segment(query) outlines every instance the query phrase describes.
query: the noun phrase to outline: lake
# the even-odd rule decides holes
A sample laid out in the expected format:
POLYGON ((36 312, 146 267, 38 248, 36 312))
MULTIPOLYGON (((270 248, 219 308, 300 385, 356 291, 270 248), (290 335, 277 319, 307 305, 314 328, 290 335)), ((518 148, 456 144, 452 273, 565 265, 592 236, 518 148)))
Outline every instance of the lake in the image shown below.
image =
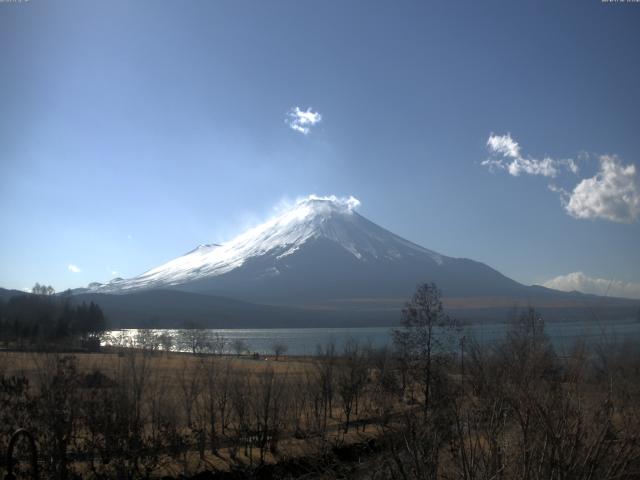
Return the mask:
MULTIPOLYGON (((326 345, 334 341, 339 351, 347 341, 354 340, 363 345, 371 345, 375 347, 383 347, 392 343, 390 327, 362 327, 358 328, 295 328, 273 329, 208 329, 213 338, 217 335, 224 338, 227 352, 232 353, 231 344, 238 339, 244 341, 249 351, 264 354, 272 354, 272 346, 277 343, 284 344, 289 355, 315 355, 318 345, 326 345)), ((569 322, 547 323, 545 329, 558 353, 562 355, 568 353, 576 340, 582 339, 589 344, 601 342, 617 342, 630 341, 640 343, 640 322, 629 320, 604 323, 584 322, 569 322)), ((511 325, 504 323, 487 323, 464 325, 457 337, 474 338, 481 344, 489 344, 504 338, 511 325)), ((133 329, 111 331, 115 335, 124 332, 127 337, 134 338, 139 330, 133 329)), ((175 336, 179 335, 179 330, 162 330, 175 336)))

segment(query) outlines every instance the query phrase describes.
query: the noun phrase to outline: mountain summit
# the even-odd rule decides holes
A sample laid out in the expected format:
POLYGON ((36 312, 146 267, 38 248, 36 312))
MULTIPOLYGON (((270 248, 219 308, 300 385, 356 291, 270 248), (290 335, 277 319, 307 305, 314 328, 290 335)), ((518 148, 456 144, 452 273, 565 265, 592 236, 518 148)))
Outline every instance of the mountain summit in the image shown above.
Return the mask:
POLYGON ((249 261, 262 257, 270 257, 274 263, 262 273, 268 276, 279 275, 279 266, 286 265, 286 257, 292 255, 309 243, 323 239, 344 250, 360 261, 374 260, 383 258, 394 259, 423 255, 430 257, 435 263, 442 263, 442 256, 405 240, 378 226, 358 214, 355 210, 361 203, 355 198, 321 197, 313 195, 298 201, 293 207, 272 219, 247 231, 222 245, 214 244, 201 245, 184 255, 126 281, 119 279, 106 285, 99 285, 95 290, 116 292, 135 289, 174 286, 210 277, 220 276, 242 267, 249 261))
POLYGON ((142 290, 167 288, 193 292, 226 295, 241 299, 269 303, 299 304, 309 302, 372 300, 382 298, 407 298, 418 282, 435 281, 448 296, 505 295, 521 294, 527 288, 483 264, 471 260, 448 257, 422 247, 402 238, 366 219, 355 210, 361 204, 356 198, 322 197, 312 195, 299 201, 282 213, 221 245, 201 245, 188 253, 133 278, 91 286, 90 291, 104 293, 125 293, 142 290))

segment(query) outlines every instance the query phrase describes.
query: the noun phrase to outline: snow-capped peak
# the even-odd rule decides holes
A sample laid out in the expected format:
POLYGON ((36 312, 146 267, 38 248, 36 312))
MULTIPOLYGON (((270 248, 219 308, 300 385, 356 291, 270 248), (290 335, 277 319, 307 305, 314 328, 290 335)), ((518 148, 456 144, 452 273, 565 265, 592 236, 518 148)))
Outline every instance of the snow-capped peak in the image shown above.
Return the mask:
POLYGON ((313 194, 306 197, 300 198, 293 203, 293 205, 288 205, 284 208, 280 209, 280 213, 276 215, 271 219, 255 228, 256 229, 279 227, 281 228, 293 222, 306 222, 310 221, 315 217, 321 217, 328 218, 335 214, 351 215, 361 204, 359 200, 352 196, 347 197, 325 196, 318 196, 313 194))
POLYGON ((202 245, 182 256, 168 262, 137 277, 96 288, 102 291, 119 291, 177 285, 204 278, 222 275, 242 266, 249 259, 268 255, 275 263, 302 248, 308 241, 321 238, 336 243, 362 262, 368 259, 383 259, 392 260, 426 254, 437 264, 442 264, 442 256, 405 240, 367 220, 355 211, 361 202, 353 196, 345 197, 310 195, 297 201, 291 206, 265 222, 220 245, 214 244, 202 245))

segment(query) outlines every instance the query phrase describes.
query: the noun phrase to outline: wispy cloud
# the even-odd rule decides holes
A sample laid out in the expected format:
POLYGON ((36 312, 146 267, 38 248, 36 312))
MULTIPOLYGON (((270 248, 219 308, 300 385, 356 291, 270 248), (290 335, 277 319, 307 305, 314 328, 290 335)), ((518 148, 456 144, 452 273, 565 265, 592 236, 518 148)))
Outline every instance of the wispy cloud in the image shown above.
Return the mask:
POLYGON ((640 183, 638 179, 635 164, 624 165, 616 156, 604 155, 600 157, 600 169, 595 176, 581 180, 570 193, 561 191, 561 198, 567 212, 573 217, 583 219, 603 219, 617 222, 628 223, 636 221, 640 216, 640 183))
POLYGON ((305 110, 301 110, 297 105, 288 111, 285 121, 289 126, 292 129, 305 135, 309 134, 312 127, 321 122, 323 116, 318 112, 314 112, 310 107, 305 110))
MULTIPOLYGON (((276 203, 272 209, 271 215, 267 221, 273 220, 301 206, 309 205, 309 202, 315 202, 315 209, 330 208, 336 208, 347 213, 352 213, 361 206, 361 201, 352 195, 346 196, 326 195, 308 194, 310 195, 300 196, 294 198, 288 197, 283 197, 276 203)), ((259 224, 264 223, 261 220, 259 224)), ((256 225, 255 221, 252 226, 256 225)))
POLYGON ((487 146, 492 152, 512 158, 520 158, 520 147, 518 143, 512 139, 509 133, 505 135, 496 135, 492 133, 487 140, 487 146))
POLYGON ((561 169, 566 169, 574 173, 578 173, 578 167, 576 162, 572 159, 555 159, 548 157, 540 159, 522 156, 521 148, 518 142, 513 139, 509 133, 505 135, 497 135, 492 133, 487 140, 486 145, 491 155, 490 157, 482 162, 482 165, 486 166, 491 170, 500 169, 506 170, 511 176, 518 176, 522 174, 539 175, 552 178, 556 177, 561 169))
POLYGON ((574 272, 566 275, 558 276, 543 283, 546 287, 564 291, 578 291, 591 294, 630 298, 640 298, 640 284, 600 278, 591 277, 581 272, 574 272))
POLYGON ((81 272, 81 270, 77 265, 73 264, 69 264, 68 266, 68 270, 73 273, 77 273, 81 272))

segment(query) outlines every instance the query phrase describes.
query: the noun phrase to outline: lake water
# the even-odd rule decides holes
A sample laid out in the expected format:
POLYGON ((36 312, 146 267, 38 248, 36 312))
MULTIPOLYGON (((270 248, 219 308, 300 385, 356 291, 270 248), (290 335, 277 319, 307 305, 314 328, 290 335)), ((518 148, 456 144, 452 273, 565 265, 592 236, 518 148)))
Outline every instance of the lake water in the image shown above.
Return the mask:
MULTIPOLYGON (((332 342, 336 344, 339 352, 347 341, 354 340, 363 345, 371 345, 375 347, 382 347, 391 343, 391 328, 383 327, 359 328, 296 328, 274 329, 214 329, 208 330, 212 337, 218 336, 224 339, 227 352, 232 353, 231 343, 241 339, 246 345, 249 351, 264 354, 272 354, 272 346, 277 343, 284 344, 289 355, 314 355, 319 345, 326 345, 332 342)), ((561 355, 569 352, 576 340, 582 339, 590 344, 601 342, 619 342, 630 341, 640 344, 640 322, 630 320, 610 322, 603 324, 580 322, 546 323, 545 329, 557 351, 561 355)), ((463 328, 457 337, 474 338, 481 344, 489 344, 503 339, 510 327, 504 323, 480 323, 461 327, 463 328)), ((115 335, 124 332, 126 336, 134 338, 138 331, 134 329, 114 331, 115 335)), ((179 330, 164 330, 175 336, 179 335, 179 330)))

